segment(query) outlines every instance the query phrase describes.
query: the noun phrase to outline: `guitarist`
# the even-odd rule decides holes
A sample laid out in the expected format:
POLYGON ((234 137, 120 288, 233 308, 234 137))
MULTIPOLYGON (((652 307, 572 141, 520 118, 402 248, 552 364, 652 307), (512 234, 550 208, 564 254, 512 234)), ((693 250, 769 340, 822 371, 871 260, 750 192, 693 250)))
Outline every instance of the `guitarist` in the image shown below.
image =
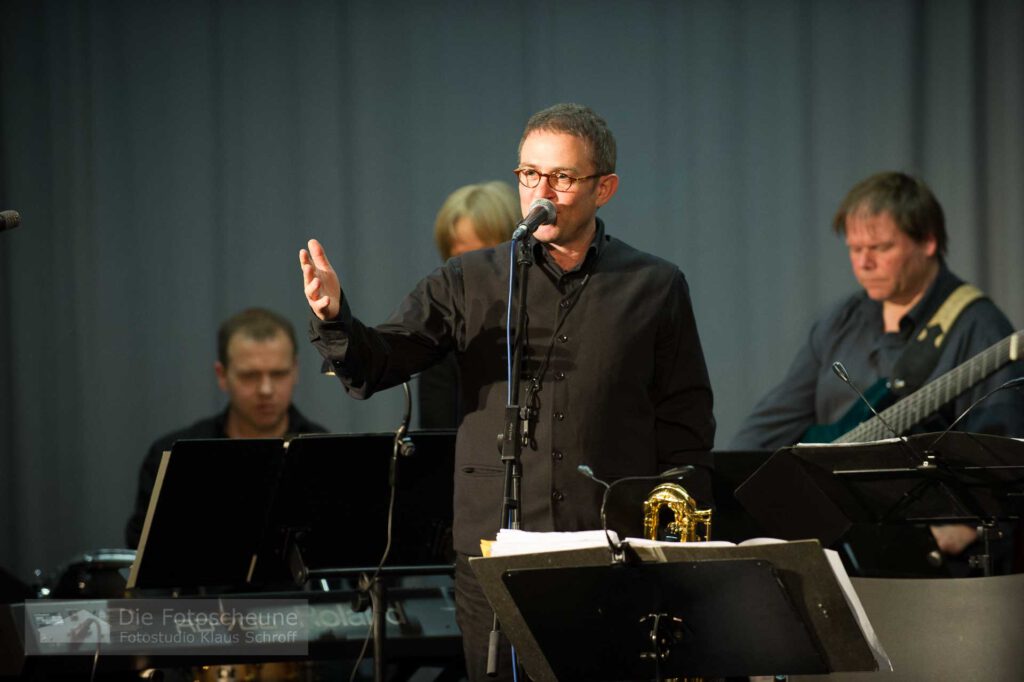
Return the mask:
MULTIPOLYGON (((834 230, 845 238, 853 273, 862 289, 838 303, 818 318, 782 381, 759 401, 730 444, 730 449, 775 449, 810 439, 804 436, 813 425, 839 423, 850 412, 863 407, 858 396, 833 373, 832 362, 842 361, 855 385, 870 395, 880 392, 878 410, 974 357, 1014 331, 1009 321, 993 302, 975 290, 965 298, 961 280, 945 266, 947 238, 942 207, 923 181, 898 172, 884 172, 869 177, 853 187, 841 203, 833 221, 834 230), (900 378, 901 388, 886 387, 886 379, 900 378)), ((957 425, 960 430, 1024 437, 1024 395, 1018 390, 1005 390, 994 395, 957 425)), ((1024 375, 1021 361, 1004 367, 917 426, 915 431, 940 431, 951 423, 972 401, 1010 378, 1024 375)), ((965 525, 932 528, 941 550, 956 555, 976 539, 975 531, 965 525)))

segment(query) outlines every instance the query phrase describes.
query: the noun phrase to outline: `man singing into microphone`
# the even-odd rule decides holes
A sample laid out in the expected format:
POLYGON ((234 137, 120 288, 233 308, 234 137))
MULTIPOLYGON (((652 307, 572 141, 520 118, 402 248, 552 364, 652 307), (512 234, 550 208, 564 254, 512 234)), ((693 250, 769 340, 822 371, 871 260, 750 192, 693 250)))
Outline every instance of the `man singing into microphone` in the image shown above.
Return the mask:
MULTIPOLYGON (((874 175, 855 185, 841 203, 833 222, 834 231, 845 237, 853 273, 862 289, 834 306, 815 322, 783 381, 760 400, 731 443, 730 449, 775 449, 806 440, 823 440, 806 436, 810 426, 836 423, 861 402, 855 392, 832 372, 836 360, 844 364, 852 384, 865 391, 881 379, 899 379, 898 397, 905 396, 977 355, 1013 332, 1010 322, 991 300, 964 284, 945 264, 947 237, 942 208, 926 184, 903 173, 887 172, 874 175), (947 328, 940 338, 939 327, 947 328)), ((1018 389, 998 392, 957 424, 960 430, 1024 437, 1024 395, 1018 389)), ((1017 362, 992 375, 921 423, 916 430, 942 431, 975 400, 1010 378, 1022 375, 1024 363, 1017 362)), ((965 525, 932 528, 941 550, 956 555, 975 539, 977 532, 965 525)))
MULTIPOLYGON (((684 277, 675 265, 636 250, 610 235, 596 213, 617 192, 615 141, 604 120, 584 106, 560 103, 530 118, 519 145, 518 181, 521 208, 525 216, 539 198, 553 202, 557 217, 527 238, 536 264, 529 273, 526 344, 519 404, 530 407, 529 445, 523 448, 521 528, 533 531, 570 531, 601 528, 599 510, 602 488, 576 472, 585 463, 601 478, 652 474, 685 463, 699 466, 685 486, 701 501, 709 498, 708 464, 715 429, 709 380, 684 277)), ((332 364, 348 393, 360 399, 403 381, 454 351, 460 367, 463 416, 458 430, 455 474, 456 605, 471 680, 483 680, 492 613, 469 567, 468 557, 480 554, 480 539, 493 539, 501 524, 503 471, 495 441, 503 426, 507 396, 505 334, 511 242, 457 256, 420 282, 386 323, 370 328, 357 319, 321 244, 313 239, 300 254, 306 296, 314 314, 311 341, 332 364)), ((507 647, 502 647, 500 678, 511 679, 507 647)))

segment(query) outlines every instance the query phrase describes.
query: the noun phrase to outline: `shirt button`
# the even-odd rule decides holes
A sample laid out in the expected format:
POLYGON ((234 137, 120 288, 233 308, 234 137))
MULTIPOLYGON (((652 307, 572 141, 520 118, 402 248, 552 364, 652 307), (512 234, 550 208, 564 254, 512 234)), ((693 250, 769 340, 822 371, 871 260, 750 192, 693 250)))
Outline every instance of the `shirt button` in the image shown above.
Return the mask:
POLYGON ((563 299, 560 303, 560 307, 564 309, 570 306, 570 301, 567 299, 563 299))
POLYGON ((557 371, 555 374, 555 379, 558 380, 564 380, 566 374, 562 371, 557 371))
POLYGON ((554 415, 555 419, 559 421, 563 421, 565 416, 563 412, 555 412, 554 415))
POLYGON ((562 343, 566 343, 569 339, 568 335, 563 334, 558 337, 558 340, 562 343))
POLYGON ((550 454, 552 454, 552 458, 556 460, 562 460, 563 458, 563 453, 559 450, 555 450, 550 454))
POLYGON ((556 489, 557 490, 553 490, 551 496, 554 501, 563 501, 564 497, 563 493, 556 489))

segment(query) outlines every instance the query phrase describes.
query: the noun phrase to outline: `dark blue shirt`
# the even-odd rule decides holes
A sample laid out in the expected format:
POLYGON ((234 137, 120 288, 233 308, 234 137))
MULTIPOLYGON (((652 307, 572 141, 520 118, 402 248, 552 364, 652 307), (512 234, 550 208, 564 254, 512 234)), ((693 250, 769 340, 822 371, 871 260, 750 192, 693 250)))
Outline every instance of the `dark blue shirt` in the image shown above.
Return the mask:
MULTIPOLYGON (((781 383, 761 398, 730 444, 730 449, 774 449, 798 443, 810 426, 838 421, 860 398, 832 372, 831 363, 841 360, 853 381, 863 392, 880 380, 891 378, 896 362, 948 296, 962 281, 941 264, 939 274, 920 301, 901 319, 899 332, 885 333, 881 302, 871 300, 864 291, 850 296, 817 320, 781 383)), ((968 304, 948 333, 933 371, 925 382, 931 382, 1014 332, 1005 315, 986 297, 968 304)), ((959 423, 958 430, 1024 437, 1024 394, 1017 388, 996 393, 959 423)), ((914 428, 914 432, 943 430, 978 397, 1010 378, 1024 375, 1024 363, 1018 361, 1003 368, 914 428)))

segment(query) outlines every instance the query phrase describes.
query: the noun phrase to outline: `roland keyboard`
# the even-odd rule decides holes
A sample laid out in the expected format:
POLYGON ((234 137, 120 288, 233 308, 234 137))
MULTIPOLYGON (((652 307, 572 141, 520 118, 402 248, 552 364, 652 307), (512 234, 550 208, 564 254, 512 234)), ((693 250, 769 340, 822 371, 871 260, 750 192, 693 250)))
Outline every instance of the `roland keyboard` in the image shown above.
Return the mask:
MULTIPOLYGON (((0 677, 32 671, 88 675, 98 651, 98 676, 131 670, 284 660, 353 660, 362 648, 371 625, 372 609, 356 610, 359 593, 356 589, 337 590, 224 595, 220 598, 186 599, 139 598, 111 599, 34 600, 0 607, 0 677), (238 618, 239 627, 210 628, 208 612, 226 605, 228 611, 234 610, 233 604, 244 604, 246 613, 238 618), (283 623, 286 616, 295 614, 297 626, 282 634, 261 631, 258 623, 276 618, 283 623), (201 614, 201 619, 180 614, 201 614)), ((385 660, 443 666, 461 654, 461 637, 455 621, 453 582, 449 576, 403 578, 386 592, 385 660)))

